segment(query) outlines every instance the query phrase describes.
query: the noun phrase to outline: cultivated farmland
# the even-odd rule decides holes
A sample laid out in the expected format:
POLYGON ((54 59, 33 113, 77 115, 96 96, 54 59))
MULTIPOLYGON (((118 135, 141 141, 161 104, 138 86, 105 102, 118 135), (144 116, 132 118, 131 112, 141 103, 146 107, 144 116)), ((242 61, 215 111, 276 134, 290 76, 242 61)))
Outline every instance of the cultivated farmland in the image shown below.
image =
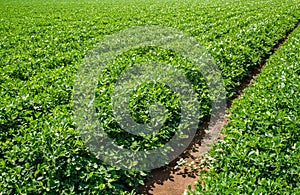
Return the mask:
POLYGON ((255 80, 252 86, 246 89, 241 99, 235 101, 230 110, 231 115, 229 124, 224 128, 225 140, 220 140, 218 144, 209 154, 214 158, 206 161, 207 165, 212 167, 206 175, 202 173, 203 178, 206 177, 205 185, 198 184, 196 190, 204 194, 213 192, 223 194, 243 193, 250 194, 286 194, 300 194, 299 184, 300 174, 300 135, 299 131, 300 125, 299 95, 300 83, 299 73, 300 67, 300 28, 298 27, 289 37, 289 39, 268 61, 262 72, 255 80))
MULTIPOLYGON (((131 27, 156 25, 170 27, 180 30, 193 37, 208 51, 221 71, 228 99, 235 96, 242 81, 273 52, 273 47, 285 38, 296 27, 300 19, 300 0, 243 1, 239 0, 200 0, 196 1, 156 0, 126 1, 122 0, 110 1, 85 0, 47 1, 32 0, 26 1, 1 1, 0 6, 0 172, 0 194, 39 194, 44 193, 59 194, 123 194, 136 193, 137 186, 142 184, 149 172, 129 170, 122 170, 116 167, 107 165, 98 160, 95 155, 87 150, 77 130, 72 115, 72 104, 73 88, 75 76, 84 58, 94 46, 108 36, 131 27)), ((216 149, 212 151, 214 160, 211 176, 207 176, 206 191, 233 192, 225 190, 239 188, 243 193, 262 192, 292 192, 299 189, 299 151, 298 92, 299 28, 292 35, 291 40, 272 58, 257 84, 247 91, 240 103, 235 103, 232 109, 232 122, 225 129, 229 132, 228 141, 220 142, 220 148, 229 149, 223 153, 216 149), (253 155, 250 160, 240 158, 253 155), (250 171, 243 175, 245 169, 250 171)), ((198 71, 193 69, 193 63, 174 51, 149 45, 125 52, 109 64, 99 79, 95 102, 100 122, 107 131, 108 135, 120 145, 133 150, 148 150, 162 145, 170 139, 176 130, 176 123, 180 120, 178 98, 168 87, 161 84, 153 84, 143 85, 135 91, 129 107, 134 118, 140 123, 149 122, 148 105, 154 101, 161 101, 169 110, 166 127, 159 133, 147 136, 133 136, 121 129, 116 122, 108 103, 113 89, 113 84, 125 68, 139 62, 156 61, 170 64, 184 70, 198 95, 201 122, 208 120, 211 110, 208 89, 203 78, 198 71)), ((202 191, 199 184, 197 190, 202 191)))

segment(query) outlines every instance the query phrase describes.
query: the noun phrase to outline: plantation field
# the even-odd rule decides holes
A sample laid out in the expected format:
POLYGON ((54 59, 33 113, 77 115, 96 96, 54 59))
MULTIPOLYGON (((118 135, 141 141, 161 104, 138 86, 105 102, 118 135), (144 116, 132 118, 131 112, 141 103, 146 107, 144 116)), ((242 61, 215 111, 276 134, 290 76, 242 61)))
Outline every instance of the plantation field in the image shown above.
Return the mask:
POLYGON ((234 101, 230 111, 230 122, 222 132, 226 135, 225 140, 221 140, 209 153, 211 160, 207 160, 207 165, 211 167, 210 171, 201 175, 205 178, 205 185, 198 184, 195 190, 204 194, 209 194, 213 193, 224 194, 300 194, 300 134, 299 130, 300 126, 299 122, 300 112, 299 108, 300 104, 299 97, 300 81, 299 77, 300 63, 300 29, 299 27, 289 36, 289 40, 283 45, 277 51, 268 61, 262 72, 255 80, 254 84, 247 88, 241 99, 234 101))
MULTIPOLYGON (((195 38, 212 56, 221 71, 228 98, 233 97, 244 77, 249 75, 252 69, 258 66, 264 58, 268 57, 272 48, 292 30, 300 20, 300 0, 243 1, 239 0, 205 0, 191 1, 161 0, 153 1, 143 0, 139 1, 131 0, 102 1, 92 0, 41 1, 37 0, 21 1, 0 1, 0 179, 0 194, 38 193, 67 194, 122 194, 135 193, 137 186, 143 183, 148 172, 129 170, 123 170, 103 163, 87 150, 79 135, 72 117, 72 96, 75 76, 84 58, 94 46, 107 36, 135 26, 159 25, 178 29, 195 38)), ((270 172, 257 172, 270 164, 255 159, 259 167, 246 175, 244 180, 261 183, 262 188, 271 189, 275 180, 276 189, 284 191, 283 187, 289 190, 300 186, 296 179, 299 168, 297 164, 286 174, 282 166, 292 167, 299 155, 298 133, 288 129, 297 129, 297 104, 297 66, 294 62, 299 60, 299 29, 293 35, 290 42, 269 63, 274 69, 265 69, 261 83, 248 90, 240 106, 235 102, 232 113, 238 113, 226 129, 234 131, 232 137, 240 137, 245 143, 238 153, 230 153, 238 145, 230 145, 226 155, 239 155, 231 157, 238 160, 243 155, 256 155, 260 148, 272 148, 274 160, 281 159, 269 167, 270 172), (277 173, 289 175, 291 180, 281 184, 275 179, 277 173), (272 100, 272 91, 265 93, 260 87, 276 87, 276 101, 272 100), (288 148, 287 142, 294 143, 285 159, 280 152, 288 148), (285 86, 273 84, 284 76, 286 80, 285 86), (282 115, 276 115, 279 111, 274 109, 275 102, 283 108, 282 115), (261 143, 252 140, 256 135, 266 136, 261 143), (285 132, 287 139, 275 135, 277 131, 285 132), (270 181, 262 175, 275 173, 270 181), (251 99, 253 106, 253 111, 246 106, 251 99), (291 81, 291 89, 296 93, 289 93, 288 81, 291 81), (259 175, 261 181, 248 179, 259 175), (249 115, 242 115, 243 109, 249 111, 249 115), (260 115, 253 114, 261 107, 260 115), (293 126, 283 129, 286 123, 293 126), (253 126, 260 128, 252 132, 253 126), (264 135, 265 130, 273 131, 264 135), (254 118, 238 120, 250 116, 254 118), (249 150, 258 146, 258 150, 249 150), (276 117, 281 117, 279 124, 276 117), (275 79, 269 82, 267 78, 275 79)), ((176 95, 164 85, 145 85, 136 91, 136 96, 131 102, 131 109, 135 119, 143 124, 149 119, 147 103, 154 101, 144 93, 150 92, 165 105, 169 105, 169 122, 163 130, 156 134, 147 136, 134 136, 123 131, 116 123, 109 104, 113 84, 124 69, 132 64, 149 60, 166 63, 182 68, 189 77, 198 95, 200 112, 199 121, 203 122, 209 117, 211 109, 207 87, 199 72, 193 69, 192 63, 173 51, 166 51, 159 47, 147 46, 123 53, 107 66, 105 75, 99 78, 95 103, 98 113, 99 120, 111 138, 124 147, 136 150, 152 149, 167 142, 176 130, 176 126, 171 126, 180 120, 176 95), (165 97, 172 97, 172 101, 165 97)), ((231 170, 235 168, 244 169, 248 166, 230 162, 230 169, 224 161, 212 174, 219 173, 219 169, 231 170)), ((234 178, 242 175, 236 171, 224 176, 220 172, 219 181, 226 177, 234 178)), ((245 186, 241 191, 246 192, 255 191, 245 186)), ((229 160, 221 153, 215 158, 229 160)), ((229 188, 233 185, 229 180, 225 187, 229 188)), ((233 182, 236 187, 240 184, 233 182)))

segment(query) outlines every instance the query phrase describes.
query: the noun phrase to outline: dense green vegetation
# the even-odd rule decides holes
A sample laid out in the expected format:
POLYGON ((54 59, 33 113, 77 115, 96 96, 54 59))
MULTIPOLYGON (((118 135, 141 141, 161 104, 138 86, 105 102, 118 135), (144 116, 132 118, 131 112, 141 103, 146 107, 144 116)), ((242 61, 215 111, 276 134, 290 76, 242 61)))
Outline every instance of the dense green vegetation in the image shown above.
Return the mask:
MULTIPOLYGON (((82 1, 42 1, 34 0, 24 1, 0 1, 0 33, 0 190, 5 194, 24 193, 60 193, 64 194, 77 193, 117 194, 128 193, 142 183, 146 173, 142 172, 121 170, 103 164, 87 151, 76 130, 72 118, 72 92, 74 77, 83 58, 93 46, 106 36, 127 28, 142 25, 155 25, 168 26, 181 30, 194 37, 211 53, 222 72, 228 96, 233 96, 243 77, 249 74, 250 69, 258 65, 263 57, 267 56, 273 45, 285 36, 300 19, 300 0, 243 1, 235 0, 211 1, 178 1, 172 0, 144 1, 107 1, 86 0, 82 1)), ((159 48, 146 47, 125 53, 117 58, 114 65, 109 67, 127 66, 134 59, 143 58, 176 64, 188 64, 182 56, 174 54, 170 51, 163 51, 159 48)), ((119 141, 127 147, 136 147, 131 144, 150 143, 150 149, 153 145, 151 139, 132 138, 131 143, 125 139, 119 141)), ((172 92, 165 91, 165 96, 172 92)), ((106 75, 111 78, 117 75, 106 75)), ((205 112, 209 114, 209 106, 205 112)))
POLYGON ((253 84, 247 88, 241 98, 234 102, 230 110, 230 121, 223 131, 226 136, 224 140, 220 140, 210 153, 206 164, 211 168, 208 172, 202 172, 201 175, 204 180, 204 185, 198 183, 196 187, 196 192, 189 194, 209 194, 213 193, 224 194, 300 194, 300 188, 300 111, 300 54, 299 50, 300 46, 300 29, 299 27, 289 36, 289 40, 283 45, 279 49, 268 61, 266 65, 258 76, 253 84))

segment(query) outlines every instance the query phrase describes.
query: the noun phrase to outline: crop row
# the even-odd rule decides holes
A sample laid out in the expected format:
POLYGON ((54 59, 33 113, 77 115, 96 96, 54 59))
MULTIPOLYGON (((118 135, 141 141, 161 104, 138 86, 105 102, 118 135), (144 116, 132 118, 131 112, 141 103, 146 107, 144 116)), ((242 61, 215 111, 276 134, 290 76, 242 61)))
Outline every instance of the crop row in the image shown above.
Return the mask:
POLYGON ((300 55, 299 51, 300 43, 300 28, 298 27, 289 37, 288 41, 268 60, 267 64, 251 86, 247 88, 241 98, 234 102, 230 111, 230 121, 223 131, 226 136, 224 140, 220 140, 207 157, 206 166, 210 167, 210 171, 201 173, 201 179, 205 179, 203 186, 200 181, 196 186, 196 191, 189 194, 209 194, 213 193, 224 194, 300 194, 300 135, 299 131, 300 125, 300 90, 300 81, 299 77, 300 71, 300 55))
MULTIPOLYGON (((72 97, 73 81, 78 68, 84 57, 92 47, 106 36, 127 28, 140 25, 159 25, 177 28, 196 38, 212 55, 223 74, 228 96, 232 96, 241 79, 247 75, 250 67, 256 66, 278 40, 282 39, 289 30, 293 28, 300 15, 300 2, 291 0, 284 3, 278 0, 255 3, 251 1, 186 1, 182 2, 172 1, 101 1, 84 1, 48 2, 34 0, 25 2, 19 1, 1 2, 0 29, 0 139, 0 188, 5 193, 41 193, 46 192, 59 193, 113 193, 118 194, 132 189, 141 183, 146 173, 120 170, 104 164, 97 160, 94 155, 87 151, 79 136, 72 119, 72 97)), ((134 63, 136 58, 141 61, 150 60, 184 66, 189 66, 190 62, 185 62, 183 57, 170 51, 165 52, 160 48, 147 47, 128 52, 120 56, 108 67, 107 71, 134 63)), ((113 123, 108 125, 109 132, 118 143, 136 149, 138 145, 150 148, 163 144, 172 136, 172 126, 159 133, 155 143, 151 137, 144 138, 131 136, 123 132, 117 125, 113 123)), ((137 112, 136 116, 138 121, 144 122, 148 120, 146 103, 140 100, 154 101, 144 96, 147 86, 136 91, 139 96, 132 104, 132 110, 137 112), (138 114, 139 108, 133 105, 142 103, 142 111, 138 114)), ((112 83, 105 83, 97 89, 108 89, 102 94, 98 95, 95 103, 99 110, 110 113, 108 103, 112 83)), ((200 93, 206 90, 200 76, 193 83, 200 93)), ((209 115, 209 102, 204 94, 203 114, 202 119, 209 115)), ((105 75, 102 79, 113 82, 117 74, 105 75)), ((99 117, 104 125, 112 115, 102 116, 100 111, 99 117)), ((173 95, 163 86, 154 86, 165 92, 163 96, 173 95)), ((178 108, 170 107, 175 113, 174 120, 178 120, 178 108)), ((187 72, 194 75, 198 72, 187 72)))

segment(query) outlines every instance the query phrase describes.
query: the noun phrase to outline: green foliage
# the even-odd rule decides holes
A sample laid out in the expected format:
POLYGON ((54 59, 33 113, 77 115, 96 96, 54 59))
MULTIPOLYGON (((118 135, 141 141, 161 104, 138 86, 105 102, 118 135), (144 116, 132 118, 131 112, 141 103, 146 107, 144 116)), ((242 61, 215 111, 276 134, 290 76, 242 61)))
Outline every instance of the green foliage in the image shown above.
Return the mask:
POLYGON ((241 99, 235 101, 230 110, 230 123, 224 128, 225 140, 220 140, 209 154, 210 158, 207 162, 210 167, 210 171, 201 173, 202 179, 206 179, 203 186, 199 182, 196 186, 196 192, 191 192, 188 194, 209 194, 213 193, 222 194, 299 194, 300 192, 300 124, 300 81, 299 77, 300 63, 300 55, 299 51, 300 43, 300 29, 299 27, 289 36, 289 40, 283 45, 279 49, 268 61, 262 72, 255 80, 254 84, 247 88, 241 99))
MULTIPOLYGON (((80 63, 89 50, 104 37, 126 28, 141 25, 159 25, 177 28, 196 38, 212 55, 223 74, 228 96, 232 96, 243 77, 247 75, 250 68, 256 66, 278 40, 284 37, 286 32, 299 20, 299 1, 291 0, 283 2, 278 0, 252 2, 254 1, 177 1, 173 0, 165 1, 138 1, 134 0, 100 1, 95 0, 41 1, 37 0, 23 1, 7 1, 1 0, 0 5, 0 146, 0 185, 1 193, 8 194, 29 193, 76 194, 80 193, 93 194, 114 194, 131 193, 147 174, 143 172, 125 171, 103 164, 87 151, 75 130, 74 123, 71 119, 71 100, 74 76, 80 63)), ((199 117, 204 120, 209 113, 210 106, 206 96, 207 90, 202 77, 197 77, 197 72, 189 70, 189 62, 174 53, 154 48, 152 52, 149 48, 145 51, 139 50, 130 52, 115 60, 115 65, 127 65, 139 58, 155 60, 181 66, 186 72, 199 94, 204 94, 199 99, 203 115, 199 117)), ((147 92, 157 94, 160 90, 164 96, 175 97, 170 102, 171 117, 177 118, 176 95, 163 86, 156 85, 149 89, 146 85, 136 90, 138 98, 132 100, 131 111, 139 122, 148 122, 147 103, 141 102, 144 98, 150 102, 156 100, 159 96, 153 98, 143 95, 147 92), (140 104, 143 109, 139 110, 133 105, 140 104)), ((120 139, 120 143, 133 148, 142 143, 148 148, 162 144, 170 138, 173 128, 160 131, 156 144, 151 136, 145 139, 136 138, 132 140, 120 139)), ((125 135, 116 128, 112 133, 115 137, 125 135)), ((108 74, 107 78, 112 79, 119 74, 108 74)), ((101 104, 98 111, 106 110, 105 105, 101 104)), ((108 97, 98 94, 98 100, 108 97)), ((283 123, 290 119, 281 118, 283 123)), ((98 85, 99 90, 104 86, 98 85)), ((110 95, 108 90, 105 95, 110 95)), ((291 134, 291 139, 296 136, 291 134)))
POLYGON ((166 51, 160 48, 152 47, 147 47, 145 48, 141 48, 127 52, 122 55, 117 57, 115 61, 108 65, 99 78, 98 87, 96 93, 95 105, 97 110, 99 120, 103 121, 104 127, 111 139, 118 144, 134 150, 150 150, 163 145, 171 139, 180 122, 181 117, 180 100, 177 94, 165 84, 152 82, 144 83, 139 86, 133 86, 135 89, 131 95, 129 105, 129 109, 133 118, 137 123, 144 124, 149 123, 151 118, 149 113, 151 104, 152 105, 159 102, 166 109, 164 119, 164 125, 160 130, 149 135, 134 135, 127 132, 119 126, 113 115, 111 101, 112 92, 114 88, 114 84, 124 71, 135 64, 140 64, 150 62, 158 62, 166 64, 170 64, 179 69, 185 70, 185 74, 193 86, 196 93, 202 96, 198 98, 201 102, 198 109, 203 111, 199 115, 199 120, 203 120, 209 116, 210 108, 210 101, 208 97, 208 88, 200 72, 194 68, 194 65, 186 60, 181 56, 171 51, 166 51))

